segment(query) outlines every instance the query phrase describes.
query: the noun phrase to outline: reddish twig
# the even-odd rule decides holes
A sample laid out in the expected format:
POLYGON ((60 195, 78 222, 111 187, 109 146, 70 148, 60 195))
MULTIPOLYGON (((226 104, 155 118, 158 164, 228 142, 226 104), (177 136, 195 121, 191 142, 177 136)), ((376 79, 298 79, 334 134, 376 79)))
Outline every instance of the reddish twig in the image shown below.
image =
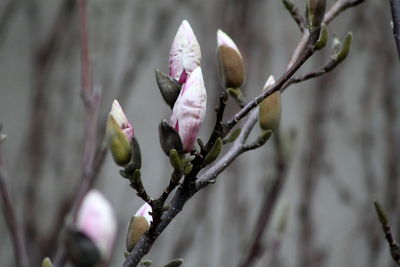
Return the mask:
POLYGON ((0 151, 0 195, 2 202, 4 217, 12 238, 11 239, 12 241, 16 264, 17 267, 28 267, 29 265, 26 247, 25 244, 24 237, 22 233, 22 229, 19 224, 17 220, 10 192, 6 183, 7 177, 5 168, 5 164, 2 157, 1 148, 0 151))
MULTIPOLYGON (((80 204, 84 196, 90 188, 91 189, 94 170, 94 163, 97 140, 98 117, 100 100, 100 93, 93 89, 91 74, 91 66, 88 39, 88 30, 87 19, 86 0, 79 0, 78 7, 80 21, 81 51, 81 71, 82 83, 81 94, 85 109, 86 116, 84 141, 83 162, 81 177, 73 198, 72 211, 72 215, 73 221, 75 221, 80 204)), ((55 259, 55 266, 63 266, 65 262, 65 250, 60 248, 55 259)))
POLYGON ((279 196, 282 190, 284 184, 286 180, 287 166, 288 161, 284 157, 282 145, 279 134, 277 132, 275 135, 275 145, 276 149, 277 157, 275 168, 276 168, 276 176, 272 184, 269 189, 269 193, 265 196, 262 207, 259 213, 255 228, 254 234, 252 236, 252 241, 249 246, 248 250, 239 266, 242 267, 253 266, 256 259, 260 256, 262 249, 262 240, 264 232, 267 230, 275 207, 279 196))

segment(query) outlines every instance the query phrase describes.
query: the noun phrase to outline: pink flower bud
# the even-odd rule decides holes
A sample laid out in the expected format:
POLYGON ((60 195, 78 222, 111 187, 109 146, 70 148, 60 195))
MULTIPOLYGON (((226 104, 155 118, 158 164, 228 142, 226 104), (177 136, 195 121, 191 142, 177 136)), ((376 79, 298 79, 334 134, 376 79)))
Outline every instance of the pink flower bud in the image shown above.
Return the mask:
POLYGON ((224 32, 220 29, 217 32, 217 45, 218 47, 222 46, 226 46, 231 48, 235 50, 239 55, 241 57, 242 57, 240 52, 234 41, 224 32))
POLYGON ((201 67, 198 67, 192 72, 181 90, 180 94, 173 108, 173 113, 170 120, 170 124, 179 134, 181 138, 184 152, 190 152, 192 149, 196 140, 200 127, 204 119, 206 110, 206 103, 207 97, 201 67))
POLYGON ((129 142, 130 142, 134 135, 134 130, 132 126, 127 118, 118 101, 114 99, 112 106, 109 116, 112 116, 117 123, 120 128, 127 138, 129 142))
POLYGON ((112 208, 110 204, 98 190, 91 190, 86 195, 83 200, 77 216, 77 229, 88 237, 95 245, 99 250, 100 254, 103 259, 107 259, 110 255, 111 251, 116 235, 117 225, 115 216, 112 208))
POLYGON ((185 19, 181 24, 176 35, 171 48, 169 59, 169 75, 180 83, 182 84, 186 82, 187 76, 195 69, 200 66, 201 54, 200 47, 192 29, 188 22, 185 19))
POLYGON ((153 219, 151 214, 152 210, 151 206, 147 203, 144 203, 138 210, 135 215, 136 216, 143 216, 149 224, 150 225, 152 223, 153 219))

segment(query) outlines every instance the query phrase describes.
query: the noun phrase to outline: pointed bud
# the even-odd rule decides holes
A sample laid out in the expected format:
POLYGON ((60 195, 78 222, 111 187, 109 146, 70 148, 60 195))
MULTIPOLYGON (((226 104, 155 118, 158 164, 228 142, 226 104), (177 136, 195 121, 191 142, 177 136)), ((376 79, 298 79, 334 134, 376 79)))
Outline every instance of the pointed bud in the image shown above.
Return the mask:
POLYGON ((164 73, 157 69, 156 68, 155 72, 157 84, 164 100, 171 108, 172 109, 176 100, 178 97, 180 92, 181 86, 177 81, 173 79, 168 75, 164 73))
POLYGON ((173 109, 173 113, 170 120, 170 125, 179 133, 182 143, 184 152, 190 152, 193 148, 195 142, 201 125, 204 119, 206 111, 206 105, 207 97, 203 79, 202 71, 200 67, 198 67, 191 74, 184 85, 173 109))
POLYGON ((127 119, 125 114, 122 109, 117 100, 114 100, 111 110, 108 117, 106 133, 107 137, 108 144, 110 148, 113 157, 117 165, 123 166, 130 162, 131 156, 131 141, 133 137, 134 133, 133 127, 127 119))
POLYGON ((347 56, 350 50, 351 45, 352 41, 352 34, 350 31, 346 37, 346 38, 340 51, 337 56, 337 60, 339 63, 343 61, 347 56))
POLYGON ((316 50, 319 50, 325 47, 328 39, 328 30, 326 24, 322 23, 321 26, 321 30, 318 41, 316 42, 315 47, 316 50))
POLYGON ((222 139, 218 137, 210 151, 206 156, 205 158, 205 162, 207 165, 213 162, 219 155, 222 149, 223 143, 222 139))
POLYGON ((175 149, 171 149, 169 152, 169 157, 171 166, 175 169, 178 170, 182 170, 183 168, 183 164, 179 156, 179 155, 175 149))
POLYGON ((185 83, 189 74, 195 69, 200 66, 201 56, 200 46, 199 45, 192 29, 189 23, 185 19, 181 24, 175 37, 171 49, 169 59, 169 75, 176 80, 181 84, 185 83))
POLYGON ((163 266, 166 267, 178 267, 182 265, 184 261, 183 259, 177 259, 173 260, 167 264, 163 266))
POLYGON ((321 24, 323 20, 325 13, 326 4, 326 0, 308 0, 306 6, 306 16, 310 31, 313 31, 318 28, 321 24))
POLYGON ((116 235, 117 226, 114 212, 110 204, 100 192, 96 190, 91 190, 86 195, 83 200, 77 216, 77 221, 76 226, 77 230, 86 236, 96 247, 99 251, 102 260, 108 259, 110 255, 116 235))
POLYGON ((217 30, 217 54, 218 70, 221 83, 224 88, 240 88, 245 80, 245 74, 243 61, 242 56, 239 50, 233 40, 225 33, 221 30, 217 30))
POLYGON ((181 139, 178 132, 176 132, 174 128, 168 124, 167 120, 162 120, 159 126, 159 133, 160 143, 163 150, 166 155, 169 155, 170 149, 175 149, 180 155, 183 151, 183 148, 181 139))
MULTIPOLYGON (((262 130, 271 130, 273 131, 277 129, 279 125, 281 114, 280 92, 276 91, 265 99, 259 104, 259 124, 262 130)), ((264 86, 264 91, 269 89, 275 82, 274 76, 270 76, 264 86)))
POLYGON ((47 257, 43 259, 42 264, 41 266, 44 267, 53 267, 53 265, 50 259, 50 258, 47 257))
POLYGON ((132 153, 131 154, 131 158, 129 163, 126 167, 125 165, 125 170, 128 175, 132 173, 132 172, 141 168, 141 150, 138 142, 136 138, 134 137, 133 136, 131 143, 131 149, 132 153))
POLYGON ((128 230, 126 238, 126 245, 128 252, 131 252, 133 248, 136 244, 141 238, 146 231, 150 228, 150 224, 149 223, 144 216, 132 216, 128 226, 128 230))

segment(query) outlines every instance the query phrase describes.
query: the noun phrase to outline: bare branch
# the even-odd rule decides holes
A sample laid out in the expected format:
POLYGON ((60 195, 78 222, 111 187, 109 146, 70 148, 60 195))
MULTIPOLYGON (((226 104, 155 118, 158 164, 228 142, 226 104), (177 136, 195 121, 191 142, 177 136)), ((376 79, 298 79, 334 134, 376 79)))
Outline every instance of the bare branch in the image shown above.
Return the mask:
POLYGON ((11 239, 12 241, 16 264, 17 267, 29 267, 27 252, 24 239, 21 228, 17 220, 16 215, 14 208, 12 199, 6 181, 8 181, 6 173, 4 159, 3 161, 1 150, 0 146, 0 195, 2 202, 4 217, 12 238, 11 239))
POLYGON ((366 0, 337 0, 334 4, 326 13, 323 21, 325 24, 329 24, 334 18, 342 12, 349 8, 356 6, 364 2, 366 0))
POLYGON ((305 32, 307 29, 305 19, 298 7, 297 8, 291 0, 282 0, 283 4, 298 26, 301 32, 305 32))
POLYGON ((385 212, 379 203, 375 201, 374 204, 377 215, 382 226, 382 229, 386 239, 390 248, 391 255, 394 261, 400 266, 400 248, 393 236, 392 233, 388 220, 387 216, 385 212))
POLYGON ((397 51, 400 60, 400 0, 391 0, 390 2, 392 18, 393 18, 393 30, 394 38, 396 43, 397 51))

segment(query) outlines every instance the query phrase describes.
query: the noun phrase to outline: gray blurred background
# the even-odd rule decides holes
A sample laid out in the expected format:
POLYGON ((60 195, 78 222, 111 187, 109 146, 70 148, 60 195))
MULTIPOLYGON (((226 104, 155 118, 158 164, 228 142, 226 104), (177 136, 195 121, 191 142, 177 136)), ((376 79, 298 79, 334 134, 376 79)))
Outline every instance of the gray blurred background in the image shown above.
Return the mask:
MULTIPOLYGON (((400 200, 399 196, 400 172, 399 67, 390 22, 389 1, 366 0, 363 4, 344 12, 329 26, 330 40, 335 36, 342 40, 350 30, 354 34, 352 50, 345 62, 323 77, 289 87, 283 94, 281 132, 295 129, 297 136, 293 151, 293 158, 275 210, 279 212, 286 202, 290 207, 287 229, 283 237, 281 247, 273 256, 271 266, 366 266, 394 266, 391 259, 372 205, 372 200, 379 200, 388 212, 396 234, 400 228, 400 200)), ((270 73, 277 77, 282 74, 302 34, 280 1, 211 0, 199 1, 88 0, 90 46, 94 86, 102 92, 99 134, 104 130, 104 123, 113 99, 118 98, 132 123, 141 146, 143 159, 142 175, 144 184, 151 196, 159 195, 167 183, 170 170, 169 163, 159 145, 157 128, 161 118, 169 118, 171 112, 163 102, 154 79, 154 68, 167 72, 169 50, 178 27, 184 18, 189 21, 201 46, 203 71, 208 97, 208 111, 199 136, 206 140, 215 119, 214 110, 220 88, 217 82, 216 67, 216 32, 220 27, 235 40, 245 58, 247 81, 244 90, 248 98, 257 96, 270 73)), ((61 225, 60 216, 61 204, 75 189, 81 173, 84 124, 84 110, 80 95, 79 21, 75 0, 2 0, 0 6, 0 119, 8 136, 4 149, 15 206, 27 237, 32 266, 38 266, 42 256, 54 256, 61 225)), ((153 260, 155 266, 161 266, 176 257, 185 258, 185 266, 237 266, 251 240, 262 202, 274 173, 274 151, 272 143, 243 155, 223 173, 217 183, 200 192, 192 199, 156 242, 151 252, 144 258, 153 260)), ((125 179, 119 176, 117 167, 108 154, 95 185, 112 203, 118 217, 119 234, 111 266, 121 266, 124 258, 126 228, 130 217, 142 204, 125 179)), ((11 240, 2 214, 0 218, 0 266, 14 266, 11 240)), ((327 48, 313 56, 299 71, 304 74, 322 64, 330 57, 330 42, 327 48)), ((266 251, 253 266, 265 266, 270 244, 276 233, 273 222, 262 238, 266 251)), ((231 102, 225 118, 239 109, 231 102)), ((296 5, 303 9, 305 0, 296 0, 296 5)))

